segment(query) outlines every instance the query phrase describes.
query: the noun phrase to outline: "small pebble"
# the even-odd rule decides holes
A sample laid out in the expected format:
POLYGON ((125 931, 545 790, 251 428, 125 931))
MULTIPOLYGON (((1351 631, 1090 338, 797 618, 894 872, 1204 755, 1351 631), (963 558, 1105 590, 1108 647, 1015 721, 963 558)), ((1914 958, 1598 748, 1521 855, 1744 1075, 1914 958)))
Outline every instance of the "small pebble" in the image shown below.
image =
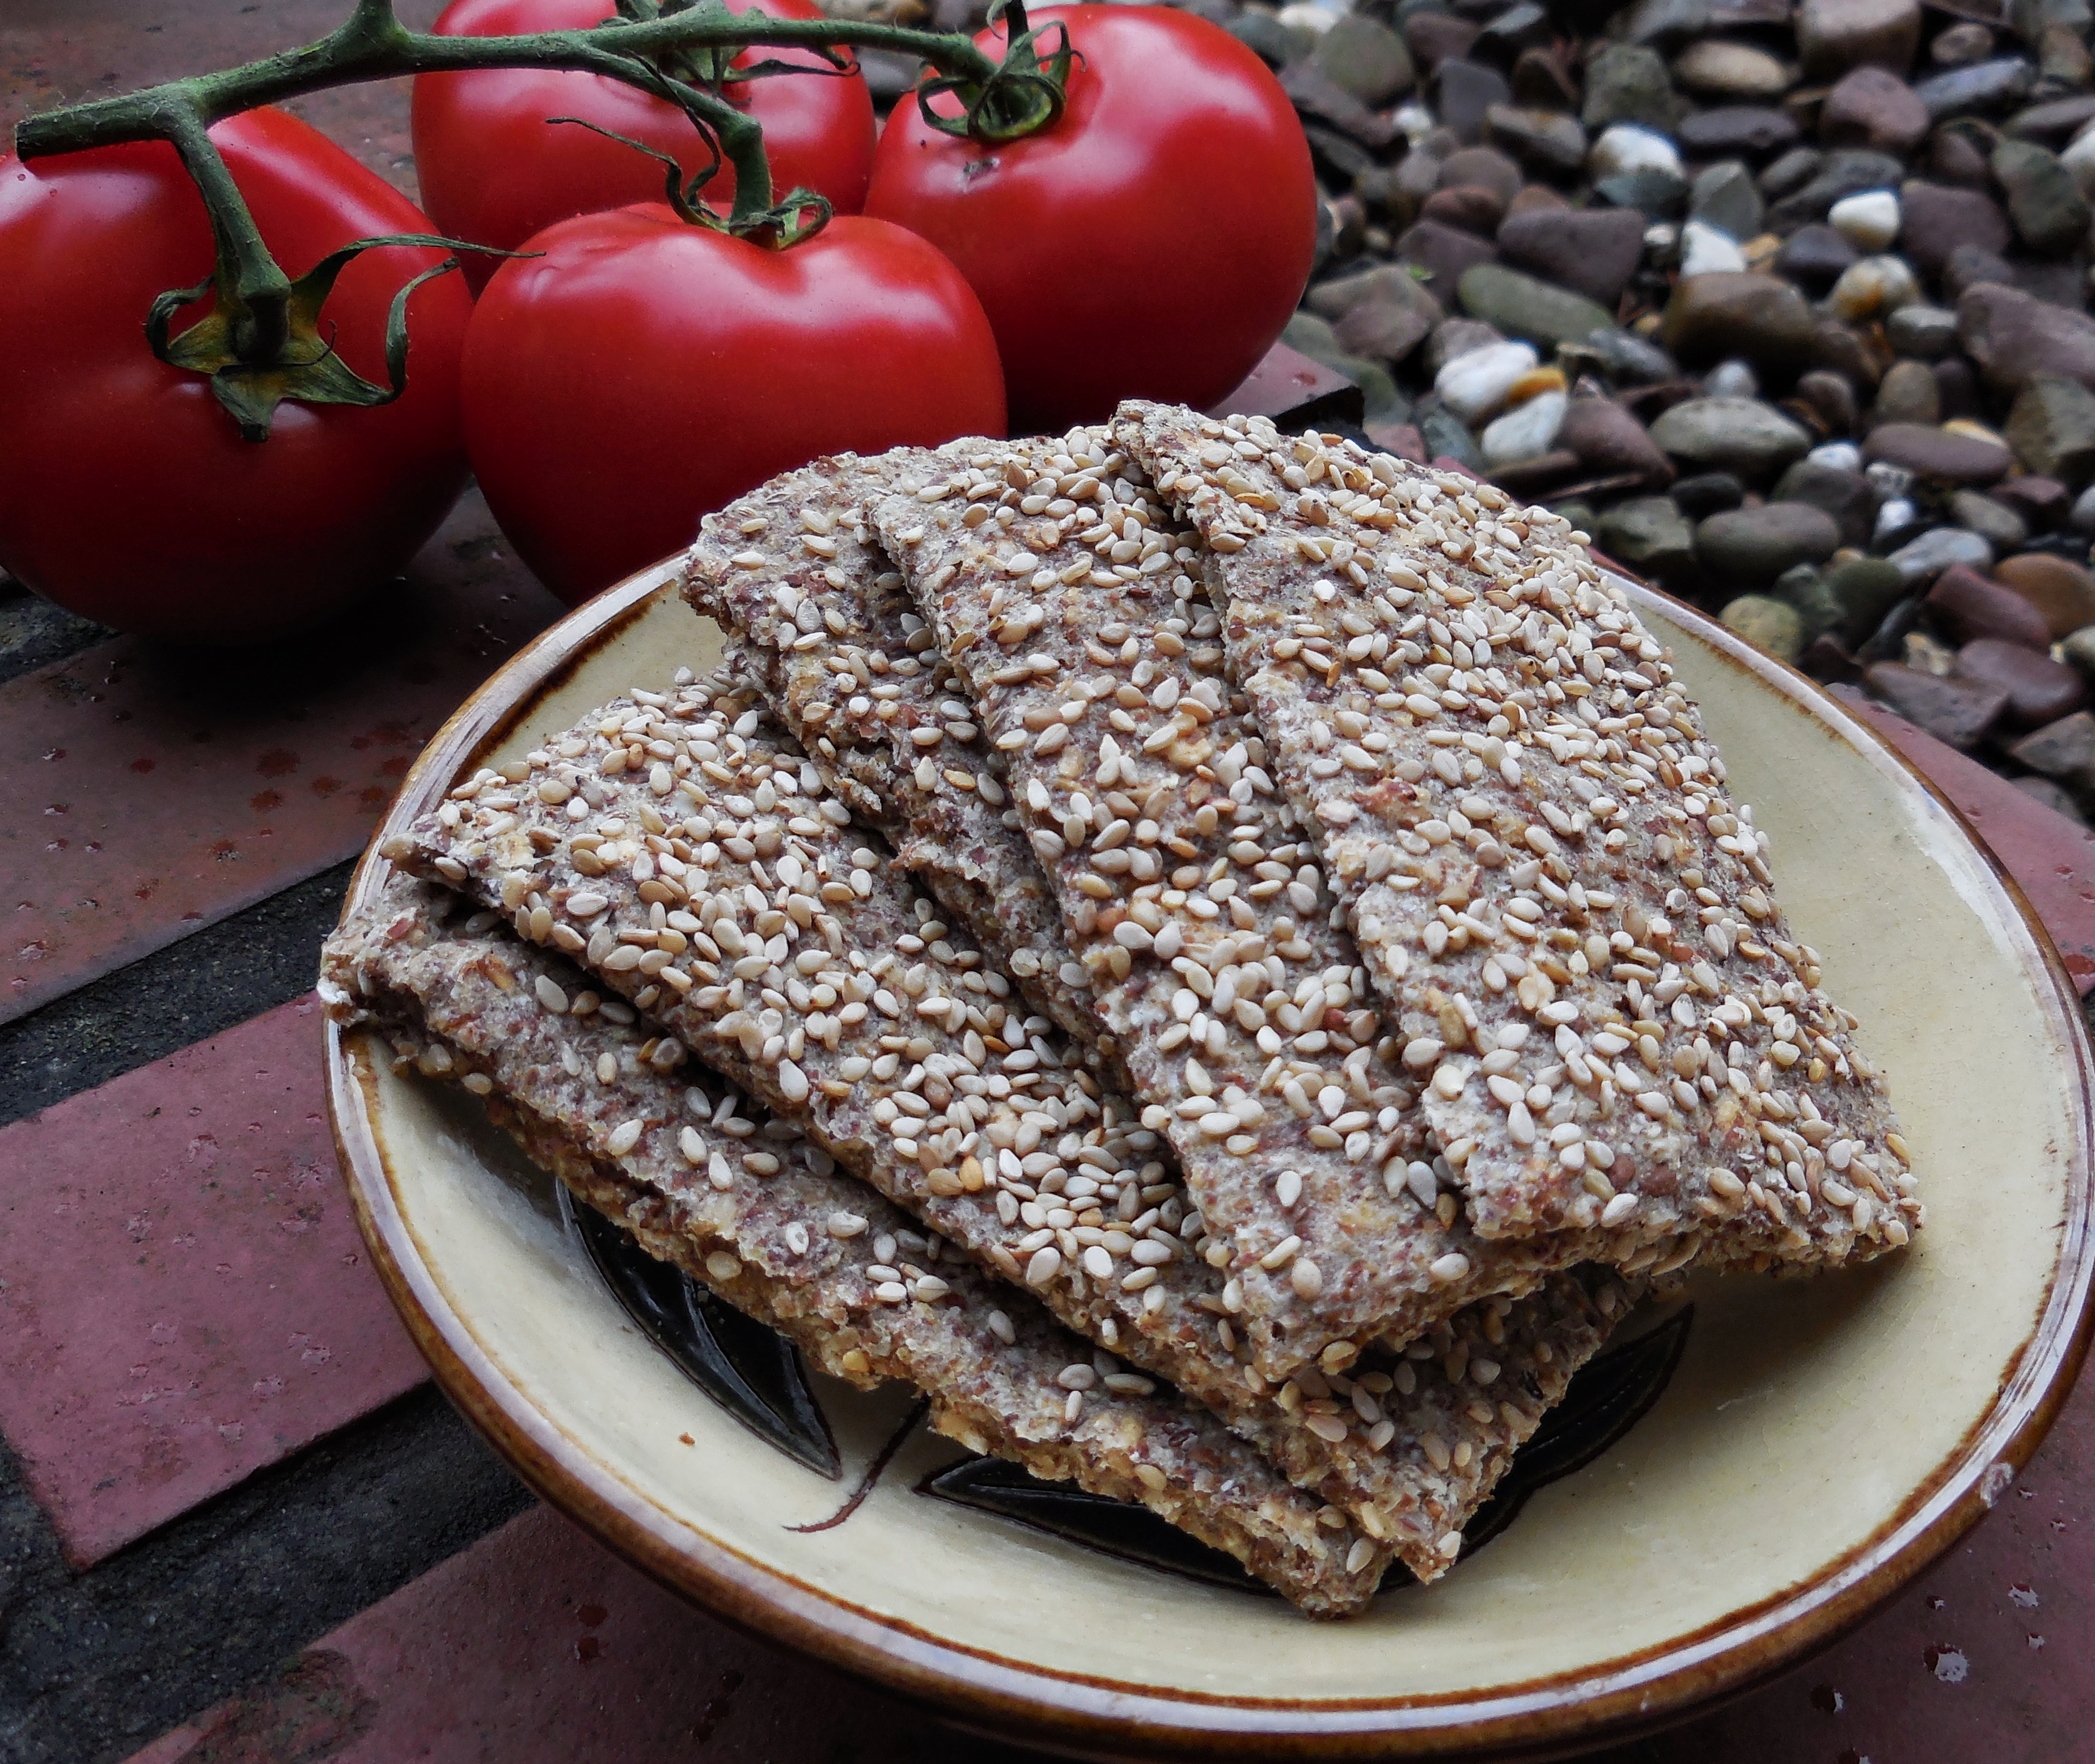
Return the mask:
POLYGON ((1679 272, 1683 278, 1710 273, 1736 273, 1747 269, 1746 257, 1736 241, 1727 233, 1705 222, 1690 219, 1681 229, 1681 256, 1679 272))
POLYGON ((1722 623, 1762 650, 1786 663, 1795 663, 1801 649, 1802 626, 1797 609, 1781 601, 1760 595, 1744 595, 1726 605, 1721 615, 1722 623))
POLYGON ((1880 255, 1863 259, 1843 272, 1826 299, 1828 310, 1844 319, 1860 319, 1896 311, 1920 298, 1919 285, 1911 269, 1897 257, 1880 255))
POLYGON ((1708 396, 1749 398, 1757 398, 1760 391, 1758 380, 1750 364, 1742 360, 1735 359, 1719 363, 1705 378, 1705 390, 1708 396))
POLYGON ((1999 689, 1897 663, 1877 663, 1865 669, 1865 679, 1871 691, 1917 725, 1955 748, 1970 749, 2000 720, 2008 705, 2008 694, 1999 689))
POLYGON ((1634 124, 1618 123, 1605 128, 1593 143, 1587 158, 1587 174, 1595 180, 1643 172, 1661 172, 1679 179, 1683 175, 1679 152, 1665 136, 1634 124))
POLYGON ((1887 340, 1900 355, 1919 360, 1934 361, 1949 354, 1958 344, 1958 321, 1956 313, 1944 308, 1916 302, 1900 306, 1886 321, 1887 340))
POLYGON ((2087 567, 2067 558, 2032 551, 2006 558, 1994 571, 1994 580, 2030 603, 2044 616, 2053 640, 2063 638, 2095 621, 2095 577, 2087 567))
POLYGON ((1917 505, 1907 498, 1898 497, 1887 499, 1879 506, 1872 534, 1872 543, 1881 550, 1900 547, 1926 529, 1917 505))
POLYGON ((1570 401, 1564 391, 1547 391, 1515 407, 1489 424, 1479 437, 1479 445, 1487 464, 1496 467, 1537 458, 1549 451, 1562 422, 1570 401))
POLYGON ((1532 345, 1520 342, 1500 342, 1470 350, 1448 360, 1435 378, 1435 389, 1446 406, 1466 423, 1473 424, 1501 410, 1514 385, 1539 367, 1540 358, 1532 345))
POLYGON ((2027 523, 2012 510, 1991 497, 1971 489, 1959 489, 1951 496, 1949 511, 1957 524, 1981 534, 1999 553, 2013 552, 2023 545, 2030 537, 2027 523))
POLYGON ((1990 567, 1993 559, 1993 548, 1983 537, 1964 529, 1947 527, 1935 528, 1896 550, 1888 558, 1909 583, 1917 585, 1932 580, 1953 565, 1962 564, 1980 571, 1990 567))
POLYGON ((1898 236, 1901 219, 1897 195, 1888 190, 1873 190, 1848 196, 1835 202, 1828 213, 1828 224, 1858 250, 1870 254, 1884 251, 1898 236))
POLYGON ((2006 721, 2017 730, 2032 730, 2081 709, 2087 701, 2084 678, 2072 666, 2019 645, 1995 639, 1980 639, 1965 645, 1956 655, 1957 676, 2005 692, 2007 696, 2006 721))

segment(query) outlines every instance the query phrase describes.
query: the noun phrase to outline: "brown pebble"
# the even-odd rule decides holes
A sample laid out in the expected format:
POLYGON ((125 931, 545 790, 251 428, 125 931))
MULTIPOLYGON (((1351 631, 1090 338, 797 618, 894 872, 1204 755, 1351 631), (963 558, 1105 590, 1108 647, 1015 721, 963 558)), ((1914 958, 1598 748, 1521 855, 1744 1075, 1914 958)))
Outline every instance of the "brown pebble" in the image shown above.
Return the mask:
POLYGON ((1822 632, 1806 646, 1798 659, 1799 667, 1813 679, 1828 684, 1851 682, 1860 677, 1860 667, 1847 646, 1832 632, 1822 632))
POLYGON ((1442 188, 1427 198, 1420 209, 1421 219, 1440 222, 1486 238, 1492 236, 1505 213, 1505 199, 1496 192, 1478 185, 1442 188))
POLYGON ((2095 576, 2087 568, 2058 556, 2033 551, 2010 558, 1994 567, 1994 580, 2021 596, 2043 615, 2051 639, 2058 640, 2095 621, 2095 576))
POLYGON ((1641 475, 1643 489, 1662 489, 1674 480, 1674 467, 1635 417, 1614 401, 1603 397, 1579 397, 1571 402, 1557 437, 1559 444, 1579 454, 1583 462, 1596 473, 1610 476, 1633 472, 1641 475))
POLYGON ((1931 589, 1925 601, 1937 624, 1960 645, 1980 638, 1998 638, 2042 653, 2053 638, 2047 621, 2031 601, 1961 563, 1945 570, 1931 589))
POLYGON ((1863 445, 1866 458, 1901 466, 1924 479, 1961 484, 1990 484, 2006 475, 2014 462, 2006 444, 1919 423, 1892 421, 1873 429, 1863 445))
POLYGON ((1965 645, 1957 654, 1956 676, 2007 693, 2006 722, 2020 731, 2035 728, 2082 708, 2086 701, 2085 683, 2075 668, 2022 645, 1995 639, 1980 639, 1965 645))
POLYGON ((2010 479, 1998 485, 1989 493, 1994 499, 2010 507, 2036 531, 2045 531, 2055 526, 2066 516, 2073 498, 2067 486, 2056 479, 2032 474, 2010 479))
POLYGON ((1801 376, 1793 389, 1793 400, 1786 402, 1802 404, 1830 436, 1840 437, 1853 434, 1858 423, 1858 411, 1853 388, 1845 376, 1821 368, 1801 376))
POLYGON ((1579 455, 1567 450, 1556 450, 1538 456, 1489 469, 1486 475, 1491 481, 1522 499, 1534 498, 1551 486, 1563 483, 1585 468, 1579 455))
POLYGON ((1563 195, 1546 185, 1531 184, 1522 187, 1507 206, 1507 215, 1543 211, 1574 211, 1563 195))
POLYGON ((1934 363, 1932 370, 1936 381, 1941 414, 1945 419, 1981 415, 1984 406, 1978 373, 1971 361, 1958 354, 1934 363))
POLYGON ((1903 156, 1914 148, 1927 133, 1930 120, 1926 104, 1906 82, 1885 68, 1866 65, 1845 74, 1827 93, 1819 115, 1819 137, 1829 146, 1866 147, 1903 156))
POLYGON ((1463 56, 1475 41, 1482 28, 1478 24, 1449 14, 1418 12, 1405 19, 1401 30, 1408 50, 1422 70, 1430 74, 1444 60, 1463 56))
POLYGON ((2001 689, 1952 676, 1939 676, 1899 663, 1874 663, 1863 671, 1870 690, 1915 724, 1953 746, 1962 749, 1971 747, 2001 718, 2009 702, 2008 694, 2001 689))
POLYGON ((2071 713, 2023 736, 2010 749, 2011 756, 2032 770, 2062 784, 2080 802, 2088 802, 2095 793, 2095 718, 2084 710, 2071 713))
POLYGON ((1877 424, 1891 423, 1935 424, 1940 421, 1940 393, 1929 363, 1914 360, 1900 360, 1891 365, 1880 383, 1872 415, 1877 424))
POLYGON ((1498 148, 1483 146, 1464 147, 1448 155, 1443 163, 1439 180, 1441 190, 1472 185, 1489 190, 1498 197, 1502 208, 1518 192, 1526 181, 1516 161, 1498 148))

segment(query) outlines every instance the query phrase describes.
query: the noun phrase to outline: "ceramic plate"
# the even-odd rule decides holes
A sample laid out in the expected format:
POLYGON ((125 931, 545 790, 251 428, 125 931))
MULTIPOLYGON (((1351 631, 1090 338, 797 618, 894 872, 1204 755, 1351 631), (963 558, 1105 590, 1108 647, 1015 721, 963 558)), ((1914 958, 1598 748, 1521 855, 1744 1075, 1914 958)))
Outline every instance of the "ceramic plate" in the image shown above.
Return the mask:
MULTIPOLYGON (((450 1395, 537 1489, 629 1560, 715 1611, 986 1728, 1101 1755, 1290 1753, 1325 1757, 1544 1752, 1657 1724, 1788 1664, 1853 1623, 1936 1556, 2006 1491, 2061 1402, 2083 1353, 2090 1268, 2090 1062, 2075 994, 2024 904, 1952 810, 1839 704, 1696 613, 1636 588, 1640 613, 1670 646, 1773 849, 1781 898, 1888 1079, 1923 1181, 1932 1220, 1910 1253, 1814 1282, 1698 1281, 1683 1351, 1653 1405, 1581 1469, 1536 1491, 1513 1522, 1436 1587, 1387 1589, 1363 1618, 1319 1625, 1271 1598, 1101 1549, 929 1490, 957 1449, 910 1427, 908 1401, 816 1382, 842 1467, 834 1479, 786 1454, 708 1397, 623 1310, 538 1177, 458 1098, 392 1072, 361 1036, 329 1039, 330 1106, 351 1192, 391 1293, 450 1395)), ((403 827, 472 767, 515 757, 631 684, 655 684, 716 655, 720 635, 676 599, 665 564, 588 603, 512 662, 451 720, 411 773, 381 835, 403 827)), ((368 858, 352 893, 365 898, 385 867, 368 858)))

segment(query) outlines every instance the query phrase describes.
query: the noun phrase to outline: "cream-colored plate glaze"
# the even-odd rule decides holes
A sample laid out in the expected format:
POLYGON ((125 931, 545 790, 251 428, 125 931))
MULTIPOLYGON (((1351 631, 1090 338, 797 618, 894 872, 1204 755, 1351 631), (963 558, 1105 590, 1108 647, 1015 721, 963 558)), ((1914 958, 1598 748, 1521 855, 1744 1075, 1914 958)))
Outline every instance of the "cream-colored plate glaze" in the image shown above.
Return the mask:
MULTIPOLYGON (((2079 1363, 2088 1279, 2089 1064, 2084 1030, 2054 954, 1966 828, 1884 746, 1832 702, 1692 611, 1638 589, 1639 610, 1669 643, 1762 827, 1793 925, 1822 951, 1830 992, 1862 1019, 1864 1045, 1885 1067, 1924 1182, 1931 1223, 1912 1252, 1854 1273, 1809 1282, 1702 1280, 1686 1358, 1655 1410, 1597 1463, 1536 1495, 1514 1526, 1436 1588, 1387 1593, 1364 1619, 1320 1626, 1278 1605, 1122 1562, 912 1491, 950 1448, 912 1441, 846 1524, 794 1532, 834 1512, 901 1407, 825 1387, 848 1463, 842 1485, 799 1468, 712 1406, 629 1323, 553 1215, 547 1187, 456 1101, 385 1071, 358 1036, 330 1041, 331 1096, 350 1184, 397 1300, 450 1391, 542 1492, 654 1574, 732 1616, 979 1722, 1099 1752, 1257 1750, 1286 1740, 1317 1754, 1544 1749, 1657 1720, 1822 1643, 1919 1568, 1997 1496, 2034 1445, 2079 1363)), ((617 691, 713 658, 719 635, 675 600, 664 566, 582 608, 494 678, 431 745, 390 815, 388 832, 438 797, 468 763, 519 754, 617 691)))

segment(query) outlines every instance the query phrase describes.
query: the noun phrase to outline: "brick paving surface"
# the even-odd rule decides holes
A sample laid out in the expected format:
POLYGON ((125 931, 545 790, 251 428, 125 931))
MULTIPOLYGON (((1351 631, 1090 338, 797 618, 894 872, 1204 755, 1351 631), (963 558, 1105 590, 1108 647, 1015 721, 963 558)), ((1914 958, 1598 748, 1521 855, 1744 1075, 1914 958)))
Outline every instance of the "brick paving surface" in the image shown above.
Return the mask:
POLYGON ((76 1566, 88 1566, 191 1507, 403 1394, 428 1375, 375 1278, 338 1176, 322 1097, 322 1012, 311 993, 229 1032, 0 1131, 0 1424, 76 1566))
POLYGON ((700 1756, 721 1764, 809 1759, 854 1764, 895 1764, 941 1755, 983 1756, 978 1743, 939 1728, 909 1706, 739 1634, 663 1592, 545 1508, 537 1509, 315 1643, 264 1683, 137 1752, 130 1764, 205 1764, 205 1760, 327 1758, 330 1764, 395 1764, 403 1759, 501 1759, 503 1764, 579 1764, 599 1759, 647 1764, 700 1756))
POLYGON ((420 749, 462 698, 558 610, 551 597, 507 569, 479 498, 463 502, 403 582, 359 607, 340 626, 224 665, 120 637, 0 684, 0 902, 7 927, 0 949, 0 1023, 355 854, 420 749))

